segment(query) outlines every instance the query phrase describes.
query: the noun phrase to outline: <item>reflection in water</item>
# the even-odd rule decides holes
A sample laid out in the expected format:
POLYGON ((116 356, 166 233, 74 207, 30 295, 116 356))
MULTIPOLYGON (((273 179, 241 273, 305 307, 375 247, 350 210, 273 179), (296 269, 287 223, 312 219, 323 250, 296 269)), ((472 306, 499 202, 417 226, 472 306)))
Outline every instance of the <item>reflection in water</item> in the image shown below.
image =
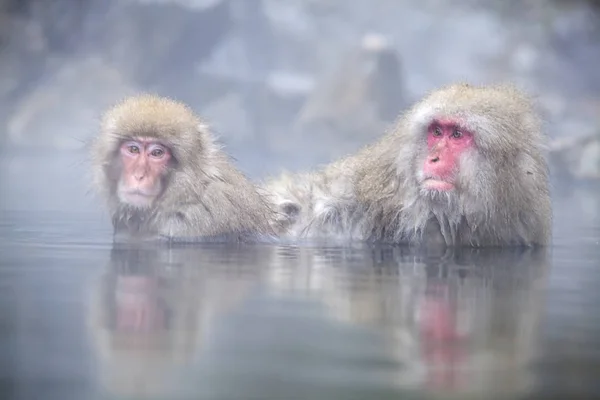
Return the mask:
POLYGON ((286 291, 307 289, 321 298, 329 310, 328 316, 342 322, 371 329, 382 336, 387 357, 380 360, 392 363, 396 366, 387 371, 392 376, 388 383, 396 387, 449 393, 478 392, 489 394, 496 392, 519 392, 527 386, 525 366, 532 355, 540 313, 541 288, 547 267, 546 251, 532 250, 449 250, 439 254, 419 255, 400 248, 371 251, 358 250, 354 251, 324 250, 312 252, 299 248, 303 262, 288 267, 293 278, 279 279, 286 291))
MULTIPOLYGON (((252 281, 244 277, 245 268, 235 268, 242 260, 236 249, 223 246, 212 248, 162 248, 144 244, 133 247, 122 243, 112 249, 107 271, 99 281, 92 296, 90 325, 93 344, 99 357, 102 384, 112 393, 121 396, 167 396, 174 388, 168 384, 179 368, 189 366, 202 346, 204 331, 208 328, 211 314, 224 312, 242 296, 252 281)), ((250 263, 261 253, 261 248, 247 249, 243 254, 243 263, 250 263)), ((246 271, 249 275, 253 276, 253 271, 246 271)))
POLYGON ((90 308, 90 338, 100 366, 101 385, 111 396, 151 398, 229 398, 234 399, 281 398, 382 398, 412 391, 446 394, 503 395, 526 393, 536 387, 528 368, 535 356, 548 267, 546 250, 446 250, 439 253, 425 254, 399 247, 370 248, 365 246, 334 248, 279 246, 197 246, 161 247, 121 245, 112 249, 108 269, 94 287, 90 308))

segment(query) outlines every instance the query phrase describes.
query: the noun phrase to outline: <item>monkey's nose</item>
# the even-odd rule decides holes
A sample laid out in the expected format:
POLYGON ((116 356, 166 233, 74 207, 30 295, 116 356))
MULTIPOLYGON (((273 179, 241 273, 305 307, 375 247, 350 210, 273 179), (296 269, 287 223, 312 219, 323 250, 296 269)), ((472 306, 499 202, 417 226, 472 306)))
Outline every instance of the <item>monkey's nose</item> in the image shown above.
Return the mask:
POLYGON ((435 163, 439 161, 439 159, 440 161, 439 156, 436 156, 432 158, 431 157, 430 162, 431 162, 435 163))

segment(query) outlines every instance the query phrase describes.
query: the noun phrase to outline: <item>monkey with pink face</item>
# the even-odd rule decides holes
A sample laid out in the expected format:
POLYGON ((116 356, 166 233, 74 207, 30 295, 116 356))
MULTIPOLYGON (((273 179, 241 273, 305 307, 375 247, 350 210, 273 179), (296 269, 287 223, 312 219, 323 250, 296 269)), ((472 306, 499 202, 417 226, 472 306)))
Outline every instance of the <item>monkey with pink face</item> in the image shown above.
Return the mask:
POLYGON ((511 85, 476 86, 467 84, 452 84, 430 93, 401 116, 391 131, 375 143, 364 148, 356 154, 337 161, 315 172, 300 174, 286 174, 267 183, 264 188, 283 215, 282 222, 291 237, 373 241, 393 243, 481 246, 532 246, 548 244, 551 236, 552 214, 547 165, 544 153, 545 137, 541 129, 541 122, 528 96, 511 85))
POLYGON ((249 241, 274 239, 278 231, 276 213, 266 197, 239 171, 234 167, 230 159, 217 144, 207 124, 198 117, 184 104, 167 98, 145 94, 128 98, 106 111, 102 120, 100 131, 92 146, 92 167, 95 190, 106 200, 114 228, 115 239, 162 239, 199 242, 210 241, 249 241))

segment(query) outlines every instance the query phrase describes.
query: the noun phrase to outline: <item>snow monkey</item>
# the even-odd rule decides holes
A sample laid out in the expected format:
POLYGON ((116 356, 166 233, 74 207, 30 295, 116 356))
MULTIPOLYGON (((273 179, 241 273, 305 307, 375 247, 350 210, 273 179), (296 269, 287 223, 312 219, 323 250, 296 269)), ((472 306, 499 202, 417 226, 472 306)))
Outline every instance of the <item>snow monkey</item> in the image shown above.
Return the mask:
POLYGON ((516 87, 509 85, 489 85, 451 84, 430 93, 400 116, 392 129, 376 143, 366 146, 356 154, 344 158, 313 172, 294 175, 287 174, 267 182, 265 188, 278 208, 284 212, 288 234, 294 237, 348 239, 394 243, 423 244, 435 243, 451 246, 534 246, 548 244, 551 234, 552 212, 545 152, 546 139, 541 128, 541 122, 530 98, 516 87))
POLYGON ((107 201, 116 237, 166 238, 170 240, 201 241, 243 241, 276 236, 275 211, 253 183, 234 167, 230 159, 216 143, 209 127, 184 104, 170 99, 148 94, 129 97, 108 110, 103 117, 99 134, 92 146, 92 159, 95 188, 107 201))

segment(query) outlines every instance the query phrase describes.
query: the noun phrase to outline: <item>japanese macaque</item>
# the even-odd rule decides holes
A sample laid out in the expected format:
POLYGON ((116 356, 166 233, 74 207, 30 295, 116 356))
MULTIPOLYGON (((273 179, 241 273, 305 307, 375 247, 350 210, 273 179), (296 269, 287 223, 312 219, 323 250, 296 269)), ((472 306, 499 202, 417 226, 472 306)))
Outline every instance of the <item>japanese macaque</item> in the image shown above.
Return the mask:
POLYGON ((539 118, 529 97, 511 85, 474 86, 467 84, 452 84, 431 93, 407 111, 397 122, 395 128, 378 141, 353 155, 333 163, 314 173, 287 175, 267 183, 266 188, 279 208, 285 212, 289 234, 295 237, 352 239, 396 243, 458 245, 476 246, 545 245, 550 240, 552 216, 547 163, 544 155, 545 139, 539 118))
POLYGON ((156 238, 189 241, 241 241, 271 237, 275 234, 273 209, 252 183, 234 167, 229 158, 215 142, 207 125, 184 104, 165 98, 145 94, 127 99, 106 112, 102 121, 100 133, 93 145, 93 166, 95 188, 107 199, 116 237, 151 239, 156 238))

